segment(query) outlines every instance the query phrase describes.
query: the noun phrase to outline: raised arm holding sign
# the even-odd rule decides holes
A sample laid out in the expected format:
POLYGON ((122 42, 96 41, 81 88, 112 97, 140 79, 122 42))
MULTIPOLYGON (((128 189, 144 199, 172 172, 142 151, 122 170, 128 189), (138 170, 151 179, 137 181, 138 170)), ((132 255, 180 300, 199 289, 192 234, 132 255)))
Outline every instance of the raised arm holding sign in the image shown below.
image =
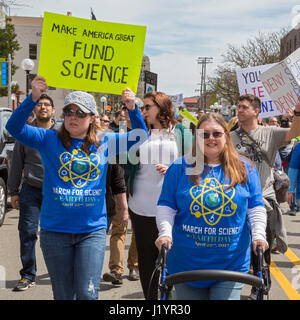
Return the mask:
POLYGON ((47 89, 46 78, 38 76, 32 81, 32 92, 13 113, 6 125, 8 132, 23 144, 40 152, 44 167, 43 194, 40 223, 41 229, 40 238, 43 255, 51 280, 54 299, 59 300, 98 300, 98 293, 104 257, 106 242, 107 214, 105 197, 106 191, 106 177, 108 164, 112 157, 121 152, 128 152, 132 146, 138 142, 142 143, 148 138, 148 132, 141 113, 135 106, 135 94, 127 87, 123 92, 122 100, 129 110, 129 115, 132 127, 132 131, 124 133, 105 132, 104 136, 98 135, 99 128, 95 120, 97 112, 96 101, 92 95, 83 91, 72 91, 66 96, 63 108, 63 122, 58 130, 37 127, 26 124, 28 118, 38 103, 40 97, 47 89), (72 243, 75 234, 77 238, 77 244, 72 243), (74 255, 78 259, 67 259, 74 255), (71 245, 65 247, 66 242, 71 245))

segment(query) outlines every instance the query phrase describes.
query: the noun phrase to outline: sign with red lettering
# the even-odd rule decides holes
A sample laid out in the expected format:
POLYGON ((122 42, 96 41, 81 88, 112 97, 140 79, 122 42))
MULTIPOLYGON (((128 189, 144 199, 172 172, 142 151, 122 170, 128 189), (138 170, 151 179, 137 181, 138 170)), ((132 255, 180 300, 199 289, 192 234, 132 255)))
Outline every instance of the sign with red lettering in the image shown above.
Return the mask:
POLYGON ((287 114, 289 108, 295 109, 294 108, 298 102, 298 99, 300 95, 300 50, 298 49, 285 59, 268 70, 261 74, 261 80, 264 87, 273 100, 274 105, 280 114, 287 114))
POLYGON ((263 65, 246 68, 237 69, 236 71, 239 90, 240 95, 247 94, 252 94, 260 98, 262 104, 260 113, 258 118, 265 118, 278 115, 281 113, 274 106, 273 102, 270 96, 262 84, 260 79, 260 75, 264 72, 269 69, 276 64, 269 64, 267 65, 263 65))

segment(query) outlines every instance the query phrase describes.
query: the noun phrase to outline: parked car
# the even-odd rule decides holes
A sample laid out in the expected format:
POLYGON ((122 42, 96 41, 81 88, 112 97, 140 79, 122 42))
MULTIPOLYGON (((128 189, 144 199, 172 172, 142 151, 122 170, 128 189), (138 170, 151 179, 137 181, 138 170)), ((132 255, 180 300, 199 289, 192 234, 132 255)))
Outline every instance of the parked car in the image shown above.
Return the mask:
POLYGON ((4 221, 6 212, 7 204, 7 182, 10 165, 11 158, 14 146, 15 140, 8 132, 5 127, 7 122, 10 117, 12 113, 12 109, 0 107, 0 228, 4 221))

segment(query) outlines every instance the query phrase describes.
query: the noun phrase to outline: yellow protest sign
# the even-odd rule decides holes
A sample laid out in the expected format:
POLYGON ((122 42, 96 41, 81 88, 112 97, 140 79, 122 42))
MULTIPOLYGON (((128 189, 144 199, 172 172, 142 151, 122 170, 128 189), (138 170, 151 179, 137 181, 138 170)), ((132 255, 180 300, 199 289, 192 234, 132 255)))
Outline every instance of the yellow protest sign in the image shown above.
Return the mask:
POLYGON ((44 14, 42 38, 40 53, 38 74, 46 79, 49 86, 69 89, 116 94, 121 94, 124 89, 128 87, 136 93, 141 68, 146 30, 146 26, 139 26, 90 20, 46 12, 44 14))
POLYGON ((198 121, 194 116, 185 109, 181 110, 179 110, 179 113, 184 117, 195 125, 197 125, 198 121))

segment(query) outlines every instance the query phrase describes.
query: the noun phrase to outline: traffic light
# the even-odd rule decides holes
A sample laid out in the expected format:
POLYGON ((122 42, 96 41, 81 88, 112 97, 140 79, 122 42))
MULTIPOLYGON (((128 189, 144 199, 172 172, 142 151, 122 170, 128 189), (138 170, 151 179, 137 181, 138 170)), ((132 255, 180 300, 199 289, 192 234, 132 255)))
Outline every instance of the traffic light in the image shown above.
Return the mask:
POLYGON ((8 84, 8 63, 6 62, 1 62, 1 86, 7 86, 8 84))

